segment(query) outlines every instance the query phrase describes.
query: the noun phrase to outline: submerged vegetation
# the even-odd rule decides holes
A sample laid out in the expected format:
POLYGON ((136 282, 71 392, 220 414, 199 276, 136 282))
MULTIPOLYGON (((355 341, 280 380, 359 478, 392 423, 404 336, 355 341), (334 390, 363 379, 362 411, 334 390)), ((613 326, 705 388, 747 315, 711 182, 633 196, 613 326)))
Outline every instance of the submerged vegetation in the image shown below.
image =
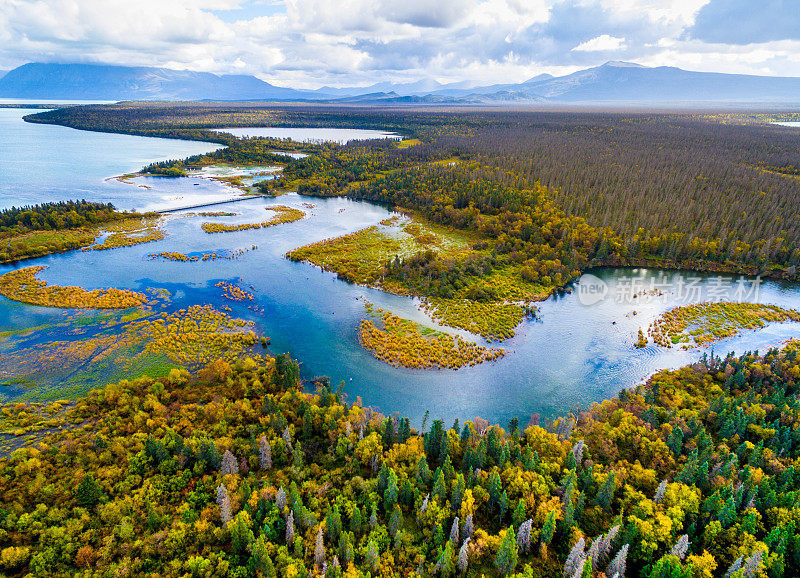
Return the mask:
POLYGON ((357 404, 349 404, 323 380, 312 394, 298 389, 296 364, 283 355, 264 361, 213 362, 193 376, 177 369, 158 379, 144 378, 113 383, 70 405, 5 404, 1 409, 3 432, 16 438, 15 450, 0 460, 0 507, 3 511, 0 562, 7 573, 40 576, 102 572, 163 575, 292 576, 440 575, 595 576, 788 577, 800 573, 796 462, 798 456, 797 347, 727 358, 706 357, 695 366, 659 373, 647 383, 576 416, 566 417, 544 427, 509 422, 507 429, 478 419, 449 427, 438 419, 418 433, 406 419, 387 418, 357 404))
POLYGON ((102 242, 85 248, 82 250, 105 250, 135 245, 164 239, 164 232, 159 228, 161 217, 150 215, 118 222, 103 228, 103 232, 109 234, 102 242))
POLYGON ((245 354, 252 355, 252 347, 259 341, 248 322, 233 318, 209 306, 193 306, 170 313, 157 313, 148 307, 109 313, 79 316, 52 340, 49 327, 35 328, 16 338, 18 346, 0 355, 0 375, 5 381, 3 385, 21 388, 21 397, 27 399, 63 399, 85 394, 93 384, 104 383, 114 379, 131 378, 147 375, 154 377, 167 375, 172 368, 181 367, 197 370, 209 363, 220 360, 232 363, 245 354))
POLYGON ((763 328, 766 324, 791 321, 800 322, 800 311, 788 309, 773 305, 765 305, 749 303, 707 302, 673 308, 663 314, 650 326, 648 333, 657 345, 668 347, 681 344, 685 347, 702 346, 735 336, 742 331, 763 328))
POLYGON ((202 223, 201 227, 205 232, 210 234, 264 228, 281 224, 290 223, 302 219, 306 214, 301 210, 281 205, 272 205, 264 208, 275 213, 269 220, 263 222, 235 224, 227 224, 215 222, 210 222, 202 223))
POLYGON ((498 359, 504 355, 503 350, 493 349, 468 342, 457 336, 453 336, 441 331, 421 326, 412 321, 398 317, 390 312, 379 309, 372 315, 380 319, 380 329, 371 319, 362 319, 358 335, 360 344, 378 359, 395 366, 422 369, 436 369, 443 368, 456 369, 498 359))
POLYGON ((69 287, 51 286, 35 276, 46 267, 42 266, 33 266, 7 272, 0 277, 0 295, 12 300, 42 306, 68 308, 115 309, 124 309, 141 305, 146 302, 146 297, 141 293, 114 288, 104 289, 97 289, 88 291, 80 287, 68 286, 69 287))

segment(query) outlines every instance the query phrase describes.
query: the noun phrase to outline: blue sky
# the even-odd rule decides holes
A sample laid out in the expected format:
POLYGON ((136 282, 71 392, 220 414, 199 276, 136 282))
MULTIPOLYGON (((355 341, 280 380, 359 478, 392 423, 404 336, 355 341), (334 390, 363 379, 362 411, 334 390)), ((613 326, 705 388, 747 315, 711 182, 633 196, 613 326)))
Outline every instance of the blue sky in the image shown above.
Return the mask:
POLYGON ((278 85, 304 87, 365 85, 385 81, 408 82, 430 77, 441 82, 472 81, 476 83, 518 82, 544 72, 560 75, 615 59, 651 66, 668 65, 693 70, 800 76, 800 0, 511 0, 1 0, 0 5, 0 69, 9 69, 29 61, 88 62, 158 66, 214 72, 252 74, 278 85))

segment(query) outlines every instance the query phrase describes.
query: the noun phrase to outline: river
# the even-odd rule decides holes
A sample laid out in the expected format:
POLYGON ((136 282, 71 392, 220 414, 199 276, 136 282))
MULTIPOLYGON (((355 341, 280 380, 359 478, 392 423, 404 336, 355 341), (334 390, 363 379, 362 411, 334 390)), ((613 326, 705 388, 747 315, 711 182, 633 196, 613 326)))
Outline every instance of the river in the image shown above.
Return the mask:
MULTIPOLYGON (((513 416, 526 423, 534 413, 549 418, 609 397, 663 368, 677 367, 696 360, 704 351, 634 347, 638 328, 646 329, 659 313, 676 305, 699 301, 719 292, 719 281, 716 277, 669 272, 663 279, 658 271, 611 269, 593 270, 578 285, 599 287, 599 293, 574 292, 539 303, 539 316, 518 326, 517 336, 501 344, 508 354, 498 361, 464 369, 429 371, 394 368, 376 360, 357 343, 358 322, 364 317, 364 300, 425 324, 433 325, 413 300, 346 283, 312 266, 287 260, 284 253, 298 246, 351 232, 376 224, 391 214, 383 206, 340 198, 318 199, 289 194, 275 199, 254 198, 213 208, 239 213, 219 220, 236 224, 265 219, 265 205, 286 205, 306 211, 307 216, 296 222, 263 229, 208 235, 199 226, 209 219, 179 212, 164 225, 166 237, 161 241, 108 251, 74 251, 0 267, 0 274, 19 266, 47 265, 40 277, 51 283, 96 288, 111 286, 139 290, 163 288, 171 292, 170 311, 201 303, 232 308, 230 315, 253 321, 256 331, 271 338, 270 353, 288 352, 300 362, 303 378, 327 375, 335 385, 343 380, 345 393, 383 411, 411 417, 418 426, 425 411, 449 421, 479 416, 505 424, 513 416), (147 258, 160 252, 234 251, 248 248, 238 259, 186 263, 147 258), (215 284, 222 280, 238 284, 255 295, 253 303, 224 300, 215 284), (649 300, 642 293, 632 299, 633 288, 646 289, 651 281, 658 282, 663 294, 649 300), (698 292, 684 290, 687 278, 698 292)), ((213 149, 218 145, 81 131, 55 126, 22 123, 24 110, 0 109, 0 202, 5 206, 77 197, 112 202, 120 208, 166 208, 237 197, 240 191, 203 177, 172 179, 154 177, 123 183, 106 178, 135 170, 157 159, 178 158, 213 149)), ((0 355, 55 339, 63 339, 82 314, 20 304, 0 297, 0 332, 9 332, 0 343, 0 355), (44 327, 26 334, 25 328, 44 327)), ((788 323, 748 332, 715 345, 717 353, 763 349, 800 335, 800 325, 788 323)), ((800 308, 799 286, 767 281, 759 287, 759 302, 800 308)), ((31 395, 30 384, 10 384, 1 389, 6 399, 31 395)), ((103 372, 95 376, 87 385, 102 385, 103 372)), ((726 292, 734 289, 733 280, 723 282, 726 292)))

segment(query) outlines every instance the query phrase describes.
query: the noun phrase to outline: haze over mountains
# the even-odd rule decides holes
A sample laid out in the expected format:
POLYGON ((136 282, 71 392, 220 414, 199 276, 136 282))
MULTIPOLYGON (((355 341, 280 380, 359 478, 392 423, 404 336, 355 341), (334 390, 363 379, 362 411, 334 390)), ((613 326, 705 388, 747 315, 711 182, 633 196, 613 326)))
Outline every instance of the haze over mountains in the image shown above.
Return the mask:
POLYGON ((18 67, 0 78, 0 98, 92 100, 232 100, 307 101, 354 103, 415 103, 490 104, 631 102, 636 103, 683 102, 800 103, 800 78, 694 72, 672 67, 649 67, 623 62, 608 62, 602 65, 559 77, 543 74, 523 82, 482 86, 467 82, 441 84, 431 78, 404 84, 382 82, 366 87, 336 88, 324 87, 317 90, 301 90, 275 86, 249 75, 225 75, 147 67, 129 67, 108 65, 31 63, 18 67))

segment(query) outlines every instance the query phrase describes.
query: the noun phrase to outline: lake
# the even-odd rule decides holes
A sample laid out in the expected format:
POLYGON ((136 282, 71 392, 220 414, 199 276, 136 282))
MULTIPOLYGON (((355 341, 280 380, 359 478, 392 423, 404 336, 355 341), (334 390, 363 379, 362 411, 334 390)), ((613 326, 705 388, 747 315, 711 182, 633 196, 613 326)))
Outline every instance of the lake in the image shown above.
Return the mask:
MULTIPOLYGON (((207 218, 180 210, 164 224, 165 240, 108 251, 70 252, 0 267, 0 274, 20 266, 47 265, 40 277, 50 283, 94 288, 165 289, 172 295, 166 311, 174 311, 196 303, 231 308, 230 315, 252 321, 256 331, 271 338, 270 353, 288 352, 300 362, 303 378, 327 375, 335 385, 341 381, 351 401, 360 395, 365 405, 411 417, 418 427, 425 410, 450 422, 481 417, 504 424, 514 416, 526 423, 533 413, 549 418, 612 396, 662 368, 677 367, 698 359, 704 351, 633 347, 638 329, 646 329, 659 313, 673 306, 708 299, 720 286, 717 277, 645 270, 604 269, 591 271, 580 280, 574 292, 539 303, 539 317, 519 325, 516 337, 501 344, 508 354, 499 361, 460 370, 423 371, 391 367, 373 358, 357 344, 358 323, 365 315, 364 300, 429 326, 435 326, 417 307, 417 301, 346 283, 312 266, 287 260, 283 255, 295 247, 373 226, 391 214, 384 206, 341 198, 316 199, 291 193, 275 199, 251 198, 213 207, 238 214, 217 219, 223 223, 245 223, 264 219, 269 205, 287 205, 307 212, 300 221, 268 228, 210 235, 200 229, 207 218), (245 250, 238 259, 187 263, 148 258, 152 254, 171 250, 187 254, 211 250, 221 253, 245 250), (216 282, 236 283, 255 295, 252 303, 224 300, 216 282), (663 289, 657 297, 644 297, 651 281, 663 289), (694 290, 685 291, 687 279, 694 290)), ((61 127, 23 123, 20 110, 0 110, 0 199, 5 206, 79 197, 112 202, 120 208, 186 206, 198 199, 235 198, 240 192, 203 176, 174 179, 147 176, 130 184, 104 179, 141 168, 149 162, 212 150, 217 145, 80 131, 61 127)), ((0 332, 11 332, 0 343, 0 357, 49 340, 77 338, 68 330, 90 314, 23 305, 0 297, 0 332)), ((717 352, 764 349, 800 335, 800 324, 786 323, 742 335, 714 345, 717 352)), ((759 287, 759 302, 800 308, 799 286, 768 281, 759 287)), ((4 398, 26 395, 28 385, 4 386, 4 398)), ((97 386, 104 382, 101 372, 95 378, 97 386)), ((735 284, 725 281, 724 288, 732 291, 735 284)), ((301 129, 294 136, 314 134, 301 129)))

